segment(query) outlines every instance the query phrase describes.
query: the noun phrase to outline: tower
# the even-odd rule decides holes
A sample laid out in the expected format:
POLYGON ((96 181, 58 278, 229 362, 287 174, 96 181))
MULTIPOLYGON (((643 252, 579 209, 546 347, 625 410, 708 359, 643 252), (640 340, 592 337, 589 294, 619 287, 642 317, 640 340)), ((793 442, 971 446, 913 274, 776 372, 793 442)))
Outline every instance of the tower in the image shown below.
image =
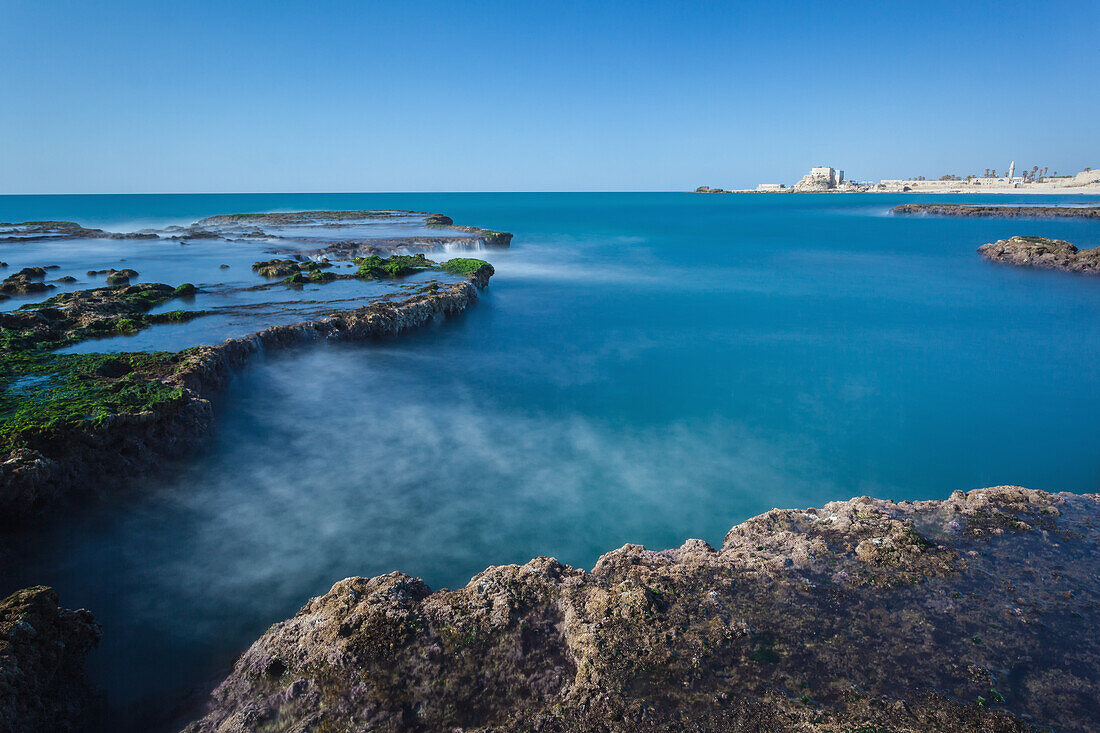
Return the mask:
POLYGON ((1011 183, 1014 176, 1015 163, 1016 162, 1012 161, 1009 170, 1008 177, 1008 181, 1011 183))

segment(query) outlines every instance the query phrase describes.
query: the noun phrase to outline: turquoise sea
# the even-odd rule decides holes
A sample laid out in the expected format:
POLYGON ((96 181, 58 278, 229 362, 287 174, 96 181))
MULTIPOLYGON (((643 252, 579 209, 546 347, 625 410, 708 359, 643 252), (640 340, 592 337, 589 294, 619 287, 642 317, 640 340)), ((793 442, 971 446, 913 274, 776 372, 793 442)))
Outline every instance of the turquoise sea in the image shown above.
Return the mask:
MULTIPOLYGON (((117 230, 185 223, 213 214, 270 210, 395 208, 442 212, 456 221, 515 233, 511 250, 482 252, 498 270, 478 305, 461 317, 391 342, 305 349, 257 360, 238 376, 221 401, 215 434, 200 452, 133 491, 49 520, 20 538, 0 571, 0 594, 38 582, 56 587, 65 606, 90 608, 104 627, 104 642, 91 658, 92 673, 107 689, 111 728, 143 730, 165 725, 269 626, 346 576, 405 571, 436 587, 461 585, 486 566, 550 555, 583 568, 625 542, 663 549, 697 536, 718 545, 730 526, 772 507, 804 507, 864 494, 907 501, 943 497, 952 491, 1006 483, 1073 492, 1100 491, 1100 279, 991 265, 975 254, 978 245, 1016 234, 1052 235, 1085 247, 1100 246, 1100 222, 894 217, 888 209, 901 202, 1029 203, 1082 202, 1084 197, 859 195, 488 194, 0 196, 0 221, 58 219, 117 230)), ((3 245, 0 259, 11 260, 18 245, 3 245)))

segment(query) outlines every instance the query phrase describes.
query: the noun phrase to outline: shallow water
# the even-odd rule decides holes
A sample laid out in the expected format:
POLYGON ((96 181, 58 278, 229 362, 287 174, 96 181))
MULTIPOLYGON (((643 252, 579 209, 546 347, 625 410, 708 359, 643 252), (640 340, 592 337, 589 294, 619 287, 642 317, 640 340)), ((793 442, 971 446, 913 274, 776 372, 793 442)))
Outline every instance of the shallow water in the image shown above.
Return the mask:
POLYGON ((1100 245, 1098 222, 890 217, 887 209, 900 202, 1031 203, 1081 202, 1083 197, 821 195, 561 194, 136 196, 132 197, 0 197, 0 221, 60 218, 113 229, 126 222, 180 223, 224 212, 330 208, 393 208, 439 211, 462 223, 515 232, 512 249, 481 252, 498 270, 480 303, 460 318, 391 342, 310 348, 260 359, 239 375, 221 403, 216 435, 198 455, 144 488, 44 526, 18 544, 0 577, 0 594, 35 582, 55 585, 65 606, 88 606, 104 625, 104 643, 91 659, 93 672, 108 688, 118 726, 140 728, 170 716, 176 700, 217 673, 265 629, 344 576, 403 570, 435 586, 458 586, 489 564, 520 562, 543 553, 588 568, 599 554, 630 541, 665 548, 699 536, 717 545, 730 525, 774 506, 809 506, 863 494, 899 499, 943 498, 949 491, 1005 483, 1072 492, 1100 490, 1100 320, 1100 279, 990 265, 974 252, 980 244, 1016 234, 1044 234, 1087 246, 1100 245))

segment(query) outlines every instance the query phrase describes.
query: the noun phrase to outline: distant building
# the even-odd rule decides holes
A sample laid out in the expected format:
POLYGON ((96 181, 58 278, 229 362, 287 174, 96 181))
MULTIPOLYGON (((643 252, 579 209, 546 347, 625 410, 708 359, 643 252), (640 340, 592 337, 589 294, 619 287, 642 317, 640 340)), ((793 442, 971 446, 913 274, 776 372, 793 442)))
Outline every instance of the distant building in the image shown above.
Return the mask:
POLYGON ((794 186, 794 191, 826 191, 836 189, 844 183, 844 172, 827 166, 816 166, 794 186))
POLYGON ((899 179, 884 179, 877 183, 859 183, 846 180, 844 171, 827 166, 815 166, 791 188, 781 184, 761 184, 756 187, 756 192, 848 192, 979 193, 989 191, 1017 190, 1022 192, 1053 191, 1065 190, 1086 193, 1100 193, 1100 170, 1086 169, 1074 175, 1044 175, 1035 176, 1026 172, 1019 179, 1015 175, 1015 163, 1013 160, 1003 176, 998 176, 997 171, 989 171, 983 176, 944 176, 940 179, 928 180, 921 178, 899 179))

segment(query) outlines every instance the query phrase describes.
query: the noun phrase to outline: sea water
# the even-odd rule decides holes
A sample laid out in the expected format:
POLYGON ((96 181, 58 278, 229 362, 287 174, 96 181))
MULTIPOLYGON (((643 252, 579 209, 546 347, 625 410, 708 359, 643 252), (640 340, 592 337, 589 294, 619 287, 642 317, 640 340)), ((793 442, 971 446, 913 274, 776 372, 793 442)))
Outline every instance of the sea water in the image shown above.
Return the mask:
MULTIPOLYGON (((865 494, 899 500, 942 498, 954 490, 1009 483, 1050 490, 1083 492, 1100 490, 1100 278, 993 265, 976 255, 978 245, 1016 234, 1044 234, 1087 247, 1100 245, 1100 222, 898 217, 888 211, 901 202, 1027 203, 1083 202, 1084 197, 623 194, 451 194, 0 197, 0 221, 66 219, 111 229, 184 224, 212 214, 297 209, 413 209, 445 213, 461 223, 514 232, 512 249, 481 252, 498 270, 479 303, 463 315, 410 335, 379 343, 305 348, 259 358, 238 375, 221 399, 214 434, 198 453, 128 491, 45 521, 18 537, 0 572, 0 594, 38 582, 56 587, 65 607, 88 607, 104 626, 103 642, 89 660, 94 678, 107 689, 112 727, 138 729, 167 725, 262 632, 343 577, 404 571, 440 588, 459 586, 485 567, 545 555, 588 569, 601 553, 631 542, 664 549, 696 536, 718 545, 730 526, 772 507, 806 507, 865 494)), ((155 328, 141 342, 157 347, 155 328)))

